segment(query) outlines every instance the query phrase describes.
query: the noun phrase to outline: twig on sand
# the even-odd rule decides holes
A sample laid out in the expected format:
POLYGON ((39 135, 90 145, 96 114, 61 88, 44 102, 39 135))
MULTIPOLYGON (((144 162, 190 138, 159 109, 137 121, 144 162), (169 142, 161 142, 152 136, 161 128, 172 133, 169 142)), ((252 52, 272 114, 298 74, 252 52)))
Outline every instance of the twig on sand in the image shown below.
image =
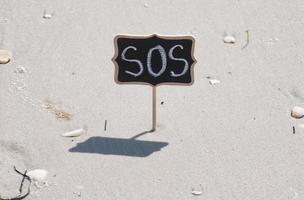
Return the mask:
POLYGON ((107 120, 105 120, 104 127, 104 131, 106 131, 107 127, 107 120))
POLYGON ((241 48, 244 49, 248 46, 249 42, 249 30, 246 30, 246 33, 247 37, 246 44, 241 48))
POLYGON ((15 165, 14 167, 14 171, 23 176, 19 189, 19 193, 20 193, 17 197, 9 198, 2 198, 0 195, 0 200, 21 200, 27 197, 30 193, 31 180, 29 176, 26 175, 27 171, 26 171, 23 173, 22 173, 16 169, 15 165), (26 194, 22 195, 23 184, 24 184, 25 179, 29 181, 29 183, 28 190, 26 194))

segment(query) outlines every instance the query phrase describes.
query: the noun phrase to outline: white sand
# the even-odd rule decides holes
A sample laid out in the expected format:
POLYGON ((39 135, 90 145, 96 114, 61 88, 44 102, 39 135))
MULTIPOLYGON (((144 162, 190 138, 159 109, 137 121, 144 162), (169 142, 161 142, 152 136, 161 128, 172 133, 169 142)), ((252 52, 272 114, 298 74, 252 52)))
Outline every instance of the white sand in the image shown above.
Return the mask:
POLYGON ((158 1, 121 0, 117 1, 83 0, 0 0, 0 49, 10 49, 14 55, 10 63, 0 67, 0 196, 11 197, 18 194, 18 188, 21 177, 12 170, 14 165, 21 171, 40 168, 48 170, 48 186, 38 189, 33 186, 33 190, 27 200, 128 199, 132 200, 155 199, 172 200, 176 199, 249 200, 271 200, 304 199, 304 134, 292 134, 292 126, 304 121, 290 118, 290 110, 294 105, 304 106, 304 58, 303 19, 304 4, 302 0, 257 0, 253 1, 235 0, 158 1), (158 132, 143 135, 136 140, 168 143, 161 151, 145 152, 150 155, 142 155, 132 148, 139 144, 128 140, 117 140, 108 138, 130 138, 151 128, 151 88, 147 86, 117 85, 114 81, 114 66, 111 60, 114 54, 113 37, 118 34, 150 35, 154 33, 165 35, 193 35, 196 39, 195 56, 198 62, 195 67, 195 82, 193 86, 162 86, 158 88, 158 132), (73 114, 72 120, 57 119, 55 110, 44 108, 47 99, 64 111, 73 114), (88 125, 88 134, 73 139, 61 137, 63 132, 79 128, 88 125), (111 154, 70 152, 78 143, 88 144, 81 149, 111 154), (225 44, 222 39, 225 33, 235 35, 237 43, 225 44), (250 38, 249 46, 242 50, 246 42, 245 30, 249 30, 250 38), (192 188, 204 191, 200 197, 191 195, 192 188), (220 80, 219 84, 209 85, 207 76, 220 80), (22 66, 26 69, 26 73, 15 73, 16 68, 22 66), (107 132, 104 131, 104 120, 107 120, 107 132), (51 14, 51 18, 43 18, 44 13, 51 14), (125 153, 130 155, 112 155, 125 153))

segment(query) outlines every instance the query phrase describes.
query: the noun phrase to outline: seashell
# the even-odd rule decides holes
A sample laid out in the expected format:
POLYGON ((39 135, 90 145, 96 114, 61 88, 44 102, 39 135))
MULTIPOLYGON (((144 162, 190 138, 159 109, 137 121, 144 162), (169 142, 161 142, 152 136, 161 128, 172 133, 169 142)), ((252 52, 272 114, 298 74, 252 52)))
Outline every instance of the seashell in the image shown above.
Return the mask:
POLYGON ((304 115, 304 108, 298 106, 294 106, 291 111, 291 116, 298 119, 303 117, 304 115))
POLYGON ((197 196, 202 195, 203 192, 199 190, 192 190, 191 194, 192 192, 192 194, 197 196))
POLYGON ((61 136, 66 137, 76 137, 86 133, 87 131, 87 127, 85 126, 84 128, 78 129, 72 131, 66 132, 62 134, 61 135, 61 136))
POLYGON ((209 84, 214 85, 220 83, 220 81, 216 79, 209 79, 209 84))
POLYGON ((46 179, 48 172, 46 170, 42 169, 36 169, 34 170, 29 171, 25 174, 29 177, 30 177, 30 179, 34 181, 41 182, 45 179, 46 179))
POLYGON ((228 43, 233 44, 237 41, 236 40, 234 36, 228 36, 230 35, 226 36, 223 38, 224 43, 228 43))
POLYGON ((12 52, 7 50, 0 50, 0 64, 5 64, 9 62, 11 60, 12 56, 12 52))

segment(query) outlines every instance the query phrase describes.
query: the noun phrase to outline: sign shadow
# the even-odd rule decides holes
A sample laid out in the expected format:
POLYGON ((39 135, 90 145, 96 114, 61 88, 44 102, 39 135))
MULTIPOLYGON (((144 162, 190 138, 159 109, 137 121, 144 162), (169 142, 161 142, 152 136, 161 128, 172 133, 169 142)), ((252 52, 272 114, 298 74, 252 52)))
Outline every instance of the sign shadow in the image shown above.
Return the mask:
POLYGON ((133 157, 146 157, 157 151, 159 151, 170 143, 165 142, 151 141, 137 140, 135 139, 152 131, 146 131, 141 133, 130 138, 122 138, 102 137, 96 136, 92 137, 85 141, 77 144, 76 146, 69 149, 69 152, 90 153, 110 155, 132 156, 133 157))

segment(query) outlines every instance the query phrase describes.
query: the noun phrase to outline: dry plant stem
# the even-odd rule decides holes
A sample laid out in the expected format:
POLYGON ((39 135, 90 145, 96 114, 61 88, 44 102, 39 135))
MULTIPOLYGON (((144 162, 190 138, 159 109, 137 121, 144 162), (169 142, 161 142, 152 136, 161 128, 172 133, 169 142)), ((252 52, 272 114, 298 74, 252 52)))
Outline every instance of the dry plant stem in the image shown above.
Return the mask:
POLYGON ((0 196, 0 200, 21 200, 26 198, 30 193, 31 180, 30 177, 29 177, 26 175, 27 171, 26 171, 23 173, 22 173, 16 169, 15 165, 14 168, 15 172, 16 172, 21 175, 23 176, 19 189, 19 193, 21 193, 16 197, 5 199, 0 196), (29 181, 29 183, 28 190, 26 194, 22 196, 22 192, 23 186, 25 179, 29 181))
POLYGON ((105 120, 104 129, 105 132, 107 128, 107 120, 105 120))
POLYGON ((246 43, 242 48, 243 49, 244 49, 248 46, 249 42, 249 30, 246 31, 247 38, 246 43))

